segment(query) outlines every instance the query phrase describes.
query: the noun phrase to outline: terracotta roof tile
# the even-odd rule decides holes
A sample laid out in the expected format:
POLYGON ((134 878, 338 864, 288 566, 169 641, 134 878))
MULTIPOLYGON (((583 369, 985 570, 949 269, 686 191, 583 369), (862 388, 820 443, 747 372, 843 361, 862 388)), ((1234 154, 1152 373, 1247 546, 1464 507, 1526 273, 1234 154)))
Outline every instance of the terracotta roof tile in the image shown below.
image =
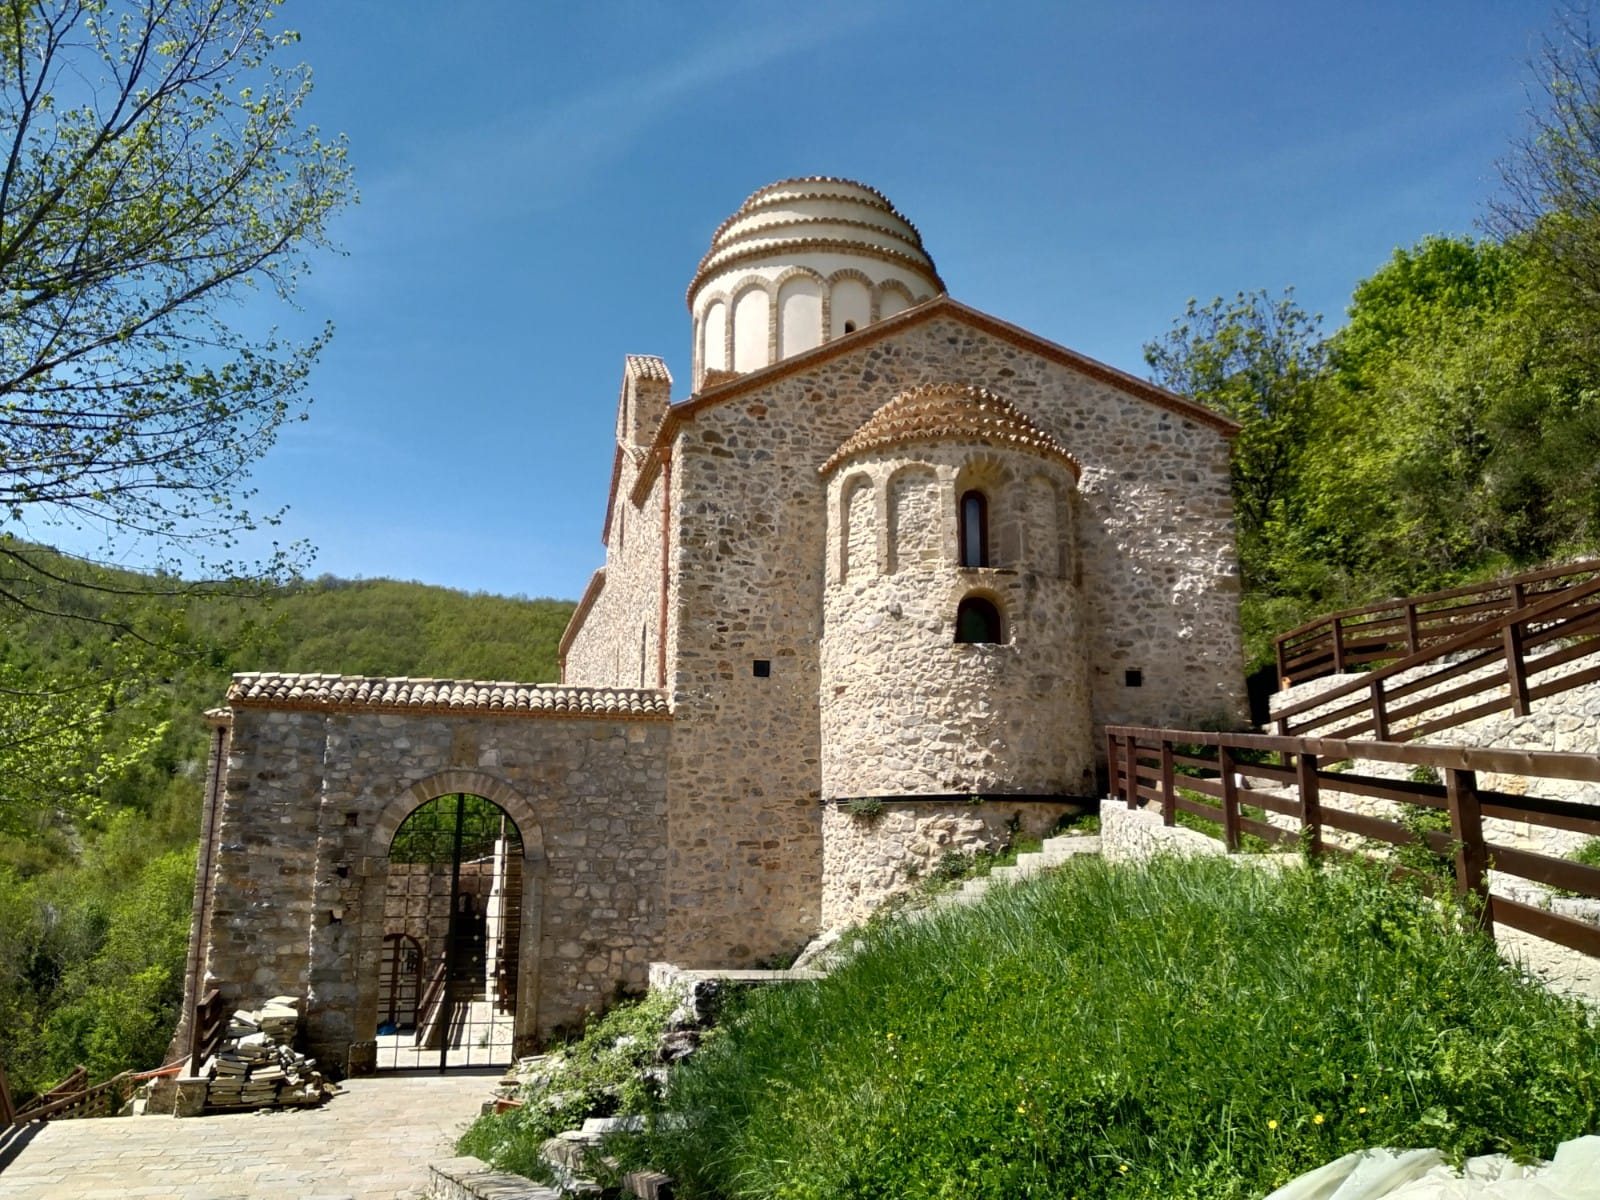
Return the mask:
POLYGON ((265 708, 303 710, 432 713, 471 713, 541 717, 604 717, 614 719, 671 719, 665 693, 656 690, 538 685, 524 683, 260 672, 235 674, 226 699, 230 708, 265 708))
POLYGON ((1055 437, 1039 427, 1010 401, 986 389, 968 385, 930 383, 904 392, 873 413, 819 469, 824 476, 845 460, 868 452, 916 442, 973 441, 1015 448, 1064 462, 1076 480, 1081 470, 1079 463, 1055 437))
POLYGON ((633 378, 657 381, 670 384, 672 380, 670 373, 664 360, 658 356, 629 354, 625 356, 625 372, 633 378))

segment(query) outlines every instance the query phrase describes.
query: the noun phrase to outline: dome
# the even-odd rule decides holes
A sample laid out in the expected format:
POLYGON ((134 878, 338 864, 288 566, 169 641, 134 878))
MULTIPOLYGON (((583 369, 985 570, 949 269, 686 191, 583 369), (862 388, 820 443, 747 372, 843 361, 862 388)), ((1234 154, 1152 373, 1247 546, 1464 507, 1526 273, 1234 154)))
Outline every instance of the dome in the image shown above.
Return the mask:
POLYGON ((906 444, 951 441, 972 442, 1011 448, 1059 461, 1068 467, 1075 482, 1081 472, 1078 462, 1063 445, 1009 401, 982 387, 951 384, 930 384, 900 394, 872 414, 825 462, 818 473, 826 475, 844 461, 862 454, 906 444))
POLYGON ((860 183, 832 177, 815 176, 781 181, 756 190, 715 232, 690 284, 687 299, 694 321, 694 378, 697 391, 711 373, 753 371, 847 334, 944 293, 944 285, 916 229, 881 192, 860 183))
POLYGON ((943 283, 915 228, 880 191, 854 181, 831 177, 815 176, 781 181, 756 190, 713 234, 710 248, 700 262, 687 293, 691 309, 697 291, 709 279, 736 265, 756 265, 814 250, 833 251, 903 265, 920 274, 936 293, 944 293, 943 283))

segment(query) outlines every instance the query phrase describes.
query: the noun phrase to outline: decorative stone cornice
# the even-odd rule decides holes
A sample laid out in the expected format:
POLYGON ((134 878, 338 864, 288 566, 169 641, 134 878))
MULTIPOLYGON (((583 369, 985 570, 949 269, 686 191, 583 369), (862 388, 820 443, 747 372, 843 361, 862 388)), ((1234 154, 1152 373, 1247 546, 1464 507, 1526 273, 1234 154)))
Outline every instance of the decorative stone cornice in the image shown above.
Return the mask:
POLYGON ((692 311, 694 295, 700 286, 712 275, 728 268, 762 259, 807 252, 828 251, 875 259, 910 269, 930 279, 942 295, 946 290, 942 279, 931 263, 912 255, 866 242, 840 238, 796 238, 769 242, 755 242, 746 247, 735 247, 719 253, 714 263, 696 273, 685 297, 692 311))
POLYGON ((816 175, 782 180, 766 185, 750 194, 735 213, 724 220, 713 233, 711 241, 713 245, 734 223, 756 211, 784 202, 796 200, 836 200, 841 198, 835 193, 820 191, 810 191, 793 194, 780 200, 771 194, 781 189, 810 184, 832 184, 848 186, 867 193, 869 198, 854 198, 865 205, 895 216, 915 232, 916 226, 895 208, 884 193, 868 185, 841 177, 816 175))
POLYGON ((718 226, 685 294, 692 311, 697 293, 711 277, 738 265, 773 257, 819 251, 873 258, 906 268, 926 278, 942 293, 946 289, 915 225, 894 207, 884 194, 862 183, 837 177, 815 176, 775 182, 752 193, 736 212, 718 226))
POLYGON ((277 673, 236 673, 226 699, 231 709, 428 714, 470 714, 496 716, 670 720, 670 713, 665 693, 646 689, 592 688, 498 682, 277 673))
POLYGON ((1069 468, 1075 483, 1081 472, 1080 464, 1058 440, 1042 429, 1011 402, 983 387, 949 383, 932 383, 910 389, 880 407, 818 470, 824 477, 843 462, 861 455, 909 444, 949 441, 975 443, 1018 450, 1057 461, 1069 468))

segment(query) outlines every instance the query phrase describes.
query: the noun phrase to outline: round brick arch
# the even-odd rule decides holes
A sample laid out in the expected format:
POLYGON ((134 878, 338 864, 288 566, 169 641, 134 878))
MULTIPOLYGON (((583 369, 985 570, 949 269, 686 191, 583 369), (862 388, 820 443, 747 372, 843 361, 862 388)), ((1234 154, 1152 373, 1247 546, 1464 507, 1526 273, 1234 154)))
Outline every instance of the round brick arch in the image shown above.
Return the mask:
POLYGON ((542 869, 544 854, 542 829, 532 806, 511 784, 493 775, 469 769, 448 769, 418 780, 386 804, 372 830, 373 852, 378 857, 387 857, 392 840, 400 825, 421 805, 442 796, 464 793, 481 797, 499 806, 515 824, 522 839, 524 858, 529 866, 542 869))

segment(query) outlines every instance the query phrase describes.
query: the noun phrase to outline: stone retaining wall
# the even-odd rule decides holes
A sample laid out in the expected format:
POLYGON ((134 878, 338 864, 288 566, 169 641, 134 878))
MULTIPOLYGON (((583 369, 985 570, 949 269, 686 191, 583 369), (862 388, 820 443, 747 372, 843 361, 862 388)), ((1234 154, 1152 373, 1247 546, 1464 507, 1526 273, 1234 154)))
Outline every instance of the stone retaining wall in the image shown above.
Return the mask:
POLYGON ((881 811, 871 815, 853 815, 837 804, 824 805, 822 818, 825 855, 822 928, 831 929, 865 919, 889 897, 903 891, 931 873, 945 854, 971 855, 979 851, 998 851, 1017 836, 1040 838, 1048 834, 1064 816, 1078 814, 1096 802, 1008 802, 1004 796, 990 796, 978 804, 903 798, 882 801, 881 811))
MULTIPOLYGON (((1490 746, 1524 750, 1600 754, 1600 685, 1588 684, 1536 701, 1528 715, 1520 717, 1506 711, 1423 736, 1415 744, 1464 747, 1490 746)), ((1588 840, 1584 834, 1488 817, 1484 822, 1487 838, 1503 845, 1561 857, 1570 853, 1588 840)), ((1580 782, 1480 773, 1479 787, 1517 795, 1532 791, 1544 797, 1594 805, 1600 814, 1600 787, 1580 782)), ((1330 691, 1363 675, 1347 674, 1309 681, 1273 696, 1272 713, 1330 691)), ((1341 807, 1392 821, 1402 814, 1395 802, 1340 793, 1329 800, 1341 807)), ((1490 666, 1406 697, 1407 704, 1497 673, 1499 666, 1490 666)), ((1352 772, 1386 778, 1405 778, 1411 769, 1402 765, 1360 760, 1349 767, 1352 772)), ((1505 692, 1503 685, 1498 691, 1445 703, 1424 716, 1429 720, 1457 714, 1505 692)), ((1537 677, 1538 683, 1555 680, 1592 667, 1593 657, 1562 665, 1537 677)), ((1389 683, 1394 687, 1428 674, 1426 667, 1396 675, 1389 683)), ((1296 718, 1302 720, 1349 702, 1348 698, 1330 702, 1296 718)), ((1285 828, 1295 824, 1275 815, 1268 818, 1285 828)))

